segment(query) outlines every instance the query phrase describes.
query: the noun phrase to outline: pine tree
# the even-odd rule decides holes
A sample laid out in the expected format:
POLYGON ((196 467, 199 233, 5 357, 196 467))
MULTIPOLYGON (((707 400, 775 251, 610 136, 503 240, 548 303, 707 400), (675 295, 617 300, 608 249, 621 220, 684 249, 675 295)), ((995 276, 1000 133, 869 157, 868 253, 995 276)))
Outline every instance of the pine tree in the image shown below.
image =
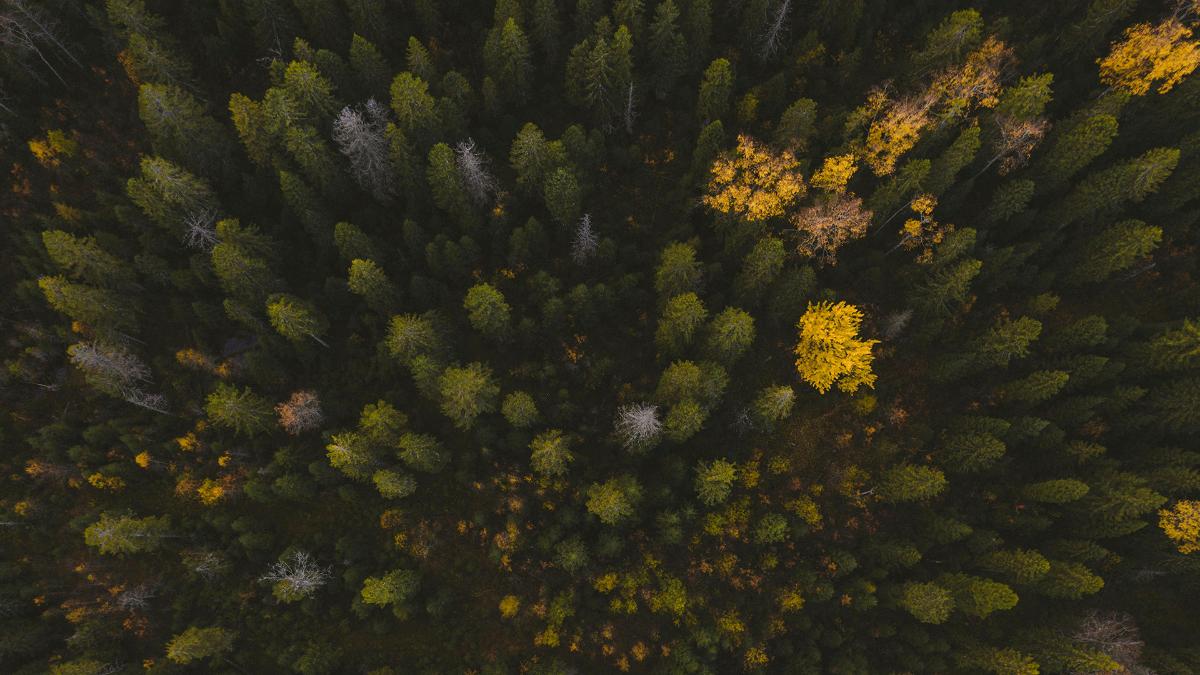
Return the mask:
POLYGON ((533 70, 529 41, 516 18, 508 17, 503 24, 492 28, 484 45, 484 66, 489 76, 494 80, 506 99, 521 102, 529 95, 532 84, 533 70))
POLYGON ((707 463, 698 463, 696 467, 695 489, 701 502, 708 506, 713 506, 727 500, 731 492, 733 483, 737 476, 736 466, 727 461, 722 459, 707 463))
POLYGON ((603 524, 615 525, 634 516, 636 507, 642 496, 642 490, 635 479, 629 476, 622 476, 600 483, 593 483, 586 490, 587 499, 586 504, 588 511, 598 517, 603 524))
POLYGON ((321 337, 328 328, 328 323, 320 313, 309 303, 288 294, 275 294, 268 298, 266 305, 266 311, 272 326, 284 337, 294 342, 310 338, 323 346, 329 347, 321 337))
POLYGON ((464 367, 453 367, 445 369, 438 381, 442 411, 459 429, 470 429, 479 415, 496 411, 500 389, 490 368, 480 363, 472 363, 464 367))
POLYGON ((734 78, 732 67, 727 59, 720 58, 713 60, 705 71, 700 87, 696 111, 698 119, 705 124, 723 118, 728 114, 731 100, 734 78))
POLYGON ((240 390, 232 385, 222 382, 206 399, 205 411, 210 420, 216 425, 229 428, 239 434, 251 435, 270 428, 273 409, 268 401, 255 393, 248 387, 240 390))
POLYGON ((171 85, 143 84, 139 89, 138 109, 141 118, 151 136, 157 154, 174 160, 197 173, 213 172, 227 153, 228 143, 226 133, 215 119, 205 114, 201 105, 192 95, 179 87, 171 85))
POLYGON ((691 343, 694 337, 707 318, 708 313, 699 297, 694 293, 684 293, 673 297, 667 301, 655 335, 655 344, 665 353, 675 353, 680 351, 691 343))
POLYGON ((94 547, 102 554, 119 554, 148 552, 156 550, 161 544, 169 529, 169 520, 165 517, 150 516, 139 518, 127 515, 116 516, 106 512, 101 514, 100 518, 84 530, 84 537, 86 545, 94 547))
POLYGON ((72 278, 95 286, 106 287, 119 286, 131 280, 131 271, 122 260, 102 249, 94 237, 77 237, 61 230, 46 230, 41 233, 42 241, 47 253, 54 262, 72 278))
POLYGON ((370 307, 375 311, 386 314, 396 305, 400 297, 400 290, 387 276, 380 266, 371 260, 356 259, 351 261, 348 273, 348 285, 351 292, 364 297, 370 307))
POLYGON ((886 502, 924 501, 936 496, 944 490, 947 482, 943 473, 939 470, 932 467, 903 464, 887 470, 883 475, 878 489, 880 495, 886 502))
POLYGON ((449 456, 440 443, 435 437, 425 434, 417 434, 409 432, 402 435, 397 442, 401 459, 412 469, 429 473, 434 473, 440 470, 449 460, 449 456))
POLYGON ((654 66, 652 78, 656 97, 660 100, 666 99, 686 70, 688 57, 686 45, 678 26, 680 13, 673 0, 663 0, 655 8, 647 42, 651 62, 654 66))
POLYGON ((1072 284, 1095 283, 1104 281, 1116 273, 1127 269, 1148 256, 1156 249, 1162 238, 1162 229, 1136 220, 1127 220, 1112 225, 1088 241, 1078 254, 1075 267, 1066 274, 1066 281, 1072 284))
POLYGON ((949 590, 935 583, 906 582, 903 587, 899 604, 915 618, 922 623, 933 624, 941 624, 946 622, 954 609, 954 600, 949 590))
POLYGON ((180 664, 188 664, 194 661, 209 659, 216 659, 233 648, 233 643, 236 636, 232 631, 219 627, 200 628, 195 626, 191 626, 183 632, 173 637, 167 645, 166 654, 170 661, 180 664))
POLYGON ((1155 148, 1138 157, 1091 174, 1078 184, 1050 215, 1062 226, 1082 220, 1088 220, 1111 215, 1127 203, 1138 203, 1151 194, 1169 177, 1179 161, 1179 150, 1174 148, 1155 148))
POLYGON ((70 282, 61 276, 45 276, 38 279, 38 285, 48 304, 54 309, 75 321, 104 333, 124 333, 133 331, 136 327, 135 305, 127 298, 114 291, 70 282))
POLYGON ((728 365, 737 361, 751 346, 754 341, 755 329, 753 317, 743 310, 730 306, 716 315, 708 326, 705 347, 707 352, 715 359, 728 365))
POLYGON ((511 330, 511 309, 501 292, 488 283, 474 285, 466 294, 463 305, 468 314, 468 318, 474 328, 479 331, 494 338, 504 338, 511 330))
POLYGON ((531 464, 535 472, 540 475, 553 478, 563 476, 567 473, 569 465, 576 458, 570 450, 570 439, 557 429, 552 429, 541 433, 534 437, 530 444, 531 454, 531 464))
POLYGON ((216 211, 218 205, 214 194, 206 182, 178 166, 161 157, 142 157, 140 164, 140 177, 130 178, 126 184, 126 191, 130 198, 150 219, 163 228, 182 233, 187 218, 193 214, 216 211))
POLYGON ((1038 175, 1037 186, 1039 191, 1044 192, 1057 189, 1106 150, 1117 135, 1118 121, 1113 115, 1101 113, 1084 119, 1062 132, 1054 143, 1045 154, 1041 156, 1035 166, 1038 175))

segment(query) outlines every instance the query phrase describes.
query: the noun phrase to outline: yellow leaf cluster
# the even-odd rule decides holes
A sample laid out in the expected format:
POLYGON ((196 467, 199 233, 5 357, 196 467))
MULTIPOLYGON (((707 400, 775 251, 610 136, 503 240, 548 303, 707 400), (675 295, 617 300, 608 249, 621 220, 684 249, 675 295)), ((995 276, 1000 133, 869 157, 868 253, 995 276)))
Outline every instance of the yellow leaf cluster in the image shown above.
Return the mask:
POLYGON ((516 615, 520 607, 520 599, 514 595, 505 595, 499 603, 499 610, 502 617, 506 619, 511 618, 516 615))
POLYGON ((45 137, 28 140, 28 147, 38 163, 45 167, 50 168, 59 166, 62 159, 73 157, 77 153, 78 143, 61 130, 48 130, 45 137))
POLYGON ((931 123, 930 109, 933 101, 926 96, 899 101, 886 108, 885 112, 870 125, 863 151, 864 160, 878 177, 894 173, 897 160, 917 143, 923 129, 931 123))
POLYGON ((748 136, 740 135, 735 153, 716 159, 710 170, 711 178, 703 201, 706 206, 723 213, 739 216, 750 222, 756 222, 783 215, 787 207, 804 194, 807 188, 798 169, 799 163, 791 152, 774 153, 748 136))
POLYGON ((907 219, 901 227, 902 240, 899 245, 909 250, 922 249, 915 260, 919 263, 929 263, 933 257, 933 247, 941 242, 948 233, 953 231, 953 225, 938 222, 932 215, 937 203, 937 198, 929 194, 921 194, 909 204, 916 217, 907 219))
POLYGON ((964 113, 974 107, 993 108, 999 101, 998 96, 1001 90, 1001 71, 1012 55, 1012 50, 995 37, 989 37, 980 48, 969 54, 962 65, 949 68, 936 77, 930 88, 930 94, 944 106, 944 114, 951 117, 964 113))
POLYGON ((1164 532, 1176 545, 1180 553, 1188 554, 1200 551, 1200 501, 1194 500, 1180 500, 1169 510, 1165 509, 1159 511, 1159 526, 1164 532))
POLYGON ((809 303, 806 313, 798 321, 799 341, 795 348, 797 370, 803 379, 824 395, 836 383, 839 389, 852 394, 861 385, 872 386, 876 378, 871 369, 873 359, 872 348, 879 340, 859 340, 858 333, 863 315, 859 309, 844 302, 832 303, 826 301, 816 304, 809 303))
POLYGON ((221 484, 211 479, 205 479, 196 490, 202 504, 209 506, 216 504, 225 496, 226 490, 221 484))
POLYGON ((135 463, 141 468, 145 469, 149 467, 152 459, 151 455, 146 450, 137 454, 134 458, 135 463))
POLYGON ((1157 93, 1166 93, 1200 65, 1200 43, 1190 39, 1192 30, 1183 25, 1178 19, 1172 18, 1153 26, 1143 23, 1125 30, 1125 40, 1114 44, 1109 55, 1098 60, 1101 81, 1108 85, 1125 91, 1133 95, 1144 95, 1158 82, 1157 93))
POLYGON ((810 182, 812 186, 839 194, 843 192, 849 180, 857 170, 858 166, 854 154, 850 153, 825 158, 821 168, 812 175, 810 182))
POLYGON ((124 489, 126 485, 125 481, 121 477, 115 476, 106 476, 98 472, 87 476, 88 483, 99 490, 120 491, 124 489))

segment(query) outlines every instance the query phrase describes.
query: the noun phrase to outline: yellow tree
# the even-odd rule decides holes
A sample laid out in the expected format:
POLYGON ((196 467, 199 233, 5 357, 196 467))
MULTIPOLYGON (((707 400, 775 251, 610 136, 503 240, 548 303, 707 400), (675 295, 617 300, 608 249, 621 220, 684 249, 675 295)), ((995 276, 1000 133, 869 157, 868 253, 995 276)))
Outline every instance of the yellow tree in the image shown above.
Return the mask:
POLYGON ((786 209, 806 192, 806 186, 798 169, 799 163, 791 152, 774 153, 748 136, 739 135, 737 148, 733 153, 717 159, 712 166, 708 192, 703 199, 705 205, 717 211, 741 217, 751 223, 783 215, 786 209))
POLYGON ((822 167, 813 174, 810 180, 812 186, 837 194, 844 193, 847 184, 858 168, 856 157, 851 153, 828 157, 824 161, 822 167))
POLYGON ((941 72, 934 80, 930 87, 930 95, 941 105, 943 117, 957 117, 976 107, 992 108, 998 104, 1001 87, 1001 73, 1012 57, 1012 49, 996 38, 990 37, 976 50, 969 54, 962 65, 949 68, 941 72))
POLYGON ((876 378, 870 367, 873 361, 872 347, 879 341, 859 339, 858 334, 863 316, 859 309, 844 302, 832 303, 826 301, 816 304, 809 304, 806 312, 798 322, 799 341, 795 348, 797 370, 803 379, 824 395, 835 384, 843 391, 853 394, 862 384, 872 388, 876 378))
POLYGON ((920 194, 910 204, 915 216, 906 220, 901 229, 901 242, 891 250, 901 247, 909 250, 922 249, 915 260, 919 263, 930 263, 933 256, 933 247, 941 242, 947 234, 954 229, 953 225, 941 223, 933 218, 933 212, 937 204, 937 198, 929 194, 920 194))
POLYGON ((1144 23, 1133 26, 1126 30, 1122 41, 1115 43, 1109 55, 1098 60, 1101 82, 1134 95, 1144 95, 1157 83, 1157 93, 1166 93, 1200 65, 1200 43, 1189 39, 1193 32, 1176 18, 1170 18, 1154 26, 1144 23))
POLYGON ((928 94, 890 103, 884 94, 877 92, 870 97, 866 106, 866 113, 875 108, 876 117, 869 127, 862 151, 864 160, 877 176, 889 175, 894 172, 897 160, 917 143, 921 133, 931 122, 931 111, 934 101, 928 94))
POLYGON ((1200 501, 1192 500, 1179 500, 1170 510, 1159 510, 1159 526, 1164 532, 1176 545, 1180 553, 1188 554, 1200 551, 1200 501))

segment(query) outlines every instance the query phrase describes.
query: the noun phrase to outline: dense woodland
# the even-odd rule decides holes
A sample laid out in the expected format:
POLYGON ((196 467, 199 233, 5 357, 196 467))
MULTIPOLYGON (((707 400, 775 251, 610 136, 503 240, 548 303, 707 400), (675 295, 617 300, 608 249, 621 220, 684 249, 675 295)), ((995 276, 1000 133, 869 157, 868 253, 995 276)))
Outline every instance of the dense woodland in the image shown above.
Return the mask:
POLYGON ((601 673, 1200 673, 1200 73, 1200 2, 1145 0, 0 0, 0 154, 4 163, 0 279, 0 673, 601 673))

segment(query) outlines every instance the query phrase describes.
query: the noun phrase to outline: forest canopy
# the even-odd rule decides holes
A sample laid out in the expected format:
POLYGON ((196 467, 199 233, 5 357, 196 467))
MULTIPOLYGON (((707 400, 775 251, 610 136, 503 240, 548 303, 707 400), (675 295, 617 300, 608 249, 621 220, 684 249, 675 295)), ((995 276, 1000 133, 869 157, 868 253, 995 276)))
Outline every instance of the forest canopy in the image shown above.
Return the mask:
POLYGON ((0 334, 0 672, 16 675, 215 672, 328 674, 811 673, 1200 673, 1200 64, 1200 3, 1195 0, 522 0, 0 0, 0 334))

